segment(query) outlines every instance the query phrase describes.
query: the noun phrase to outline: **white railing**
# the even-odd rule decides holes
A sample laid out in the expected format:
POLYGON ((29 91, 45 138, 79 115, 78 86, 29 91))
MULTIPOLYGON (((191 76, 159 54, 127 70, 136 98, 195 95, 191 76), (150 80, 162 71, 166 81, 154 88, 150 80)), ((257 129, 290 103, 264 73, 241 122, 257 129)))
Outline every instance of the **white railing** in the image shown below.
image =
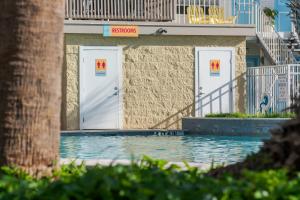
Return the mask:
POLYGON ((170 21, 174 20, 175 12, 175 0, 65 0, 65 18, 70 19, 85 19, 108 20, 133 21, 170 21))
POLYGON ((289 49, 288 45, 280 36, 275 30, 274 26, 274 22, 270 17, 266 16, 262 8, 257 4, 256 7, 256 29, 257 35, 261 43, 265 49, 268 53, 270 57, 276 65, 289 64, 297 63, 296 59, 293 54, 293 52, 289 49))
POLYGON ((300 64, 293 64, 289 65, 269 66, 253 67, 247 69, 247 111, 251 114, 255 114, 261 112, 275 112, 275 113, 288 111, 286 109, 290 107, 293 103, 294 97, 299 97, 300 87, 300 64))
POLYGON ((255 3, 254 5, 255 0, 177 0, 177 13, 175 22, 181 24, 255 24, 255 3))
POLYGON ((68 19, 85 19, 106 20, 129 21, 158 21, 169 22, 177 24, 233 24, 237 23, 246 24, 255 24, 255 11, 254 0, 65 0, 65 17, 68 19))

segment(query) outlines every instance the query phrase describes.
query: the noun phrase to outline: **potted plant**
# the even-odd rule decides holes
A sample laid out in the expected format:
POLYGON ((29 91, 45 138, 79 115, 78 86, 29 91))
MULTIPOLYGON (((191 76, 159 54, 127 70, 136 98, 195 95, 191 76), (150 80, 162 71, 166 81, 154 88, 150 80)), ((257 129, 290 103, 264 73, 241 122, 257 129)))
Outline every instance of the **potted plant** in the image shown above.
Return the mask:
POLYGON ((263 9, 263 10, 266 16, 267 16, 271 19, 272 25, 273 27, 275 23, 275 19, 278 15, 278 11, 277 10, 266 7, 263 9))

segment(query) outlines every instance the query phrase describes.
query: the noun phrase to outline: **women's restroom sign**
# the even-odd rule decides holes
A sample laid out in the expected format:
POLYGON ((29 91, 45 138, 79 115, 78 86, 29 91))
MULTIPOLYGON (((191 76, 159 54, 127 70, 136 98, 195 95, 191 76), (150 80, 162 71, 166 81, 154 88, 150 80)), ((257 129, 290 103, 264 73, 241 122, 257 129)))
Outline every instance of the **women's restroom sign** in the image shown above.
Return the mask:
POLYGON ((107 70, 107 60, 105 59, 96 59, 95 64, 95 75, 98 76, 106 76, 107 70))
POLYGON ((216 59, 212 59, 214 60, 210 60, 210 76, 218 76, 219 78, 220 74, 220 69, 221 65, 220 64, 220 60, 216 59))

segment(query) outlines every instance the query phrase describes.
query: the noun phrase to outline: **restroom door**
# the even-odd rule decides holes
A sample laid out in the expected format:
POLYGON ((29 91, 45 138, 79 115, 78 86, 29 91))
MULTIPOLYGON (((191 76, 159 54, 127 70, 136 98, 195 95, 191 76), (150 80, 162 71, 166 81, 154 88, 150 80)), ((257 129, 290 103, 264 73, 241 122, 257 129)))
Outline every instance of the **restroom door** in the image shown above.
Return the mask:
POLYGON ((196 91, 195 89, 196 105, 195 103, 196 116, 201 117, 205 117, 205 115, 212 113, 230 113, 234 111, 234 100, 233 96, 234 90, 235 64, 234 66, 234 48, 196 48, 195 52, 196 56, 195 85, 196 91))
POLYGON ((122 49, 118 47, 80 47, 80 77, 79 75, 80 83, 80 129, 118 129, 122 128, 122 94, 121 90, 122 58, 122 49))

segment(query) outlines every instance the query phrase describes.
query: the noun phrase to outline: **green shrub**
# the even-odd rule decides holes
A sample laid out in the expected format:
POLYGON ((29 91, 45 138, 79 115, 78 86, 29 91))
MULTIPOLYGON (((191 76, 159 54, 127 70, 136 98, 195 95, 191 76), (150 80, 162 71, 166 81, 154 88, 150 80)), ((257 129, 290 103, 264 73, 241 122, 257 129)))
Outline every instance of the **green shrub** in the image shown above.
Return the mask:
POLYGON ((274 23, 275 20, 278 15, 278 11, 277 10, 266 7, 263 9, 263 10, 266 15, 267 16, 271 18, 273 23, 274 23))
POLYGON ((293 113, 273 113, 259 114, 253 115, 241 113, 219 113, 215 114, 209 114, 204 117, 213 118, 294 118, 297 116, 293 113))
POLYGON ((14 170, 2 169, 0 177, 0 199, 15 200, 21 199, 44 200, 72 200, 103 199, 107 200, 114 199, 135 199, 142 200, 151 199, 164 200, 171 199, 212 200, 269 199, 296 200, 300 199, 300 175, 292 178, 288 178, 286 170, 282 170, 258 172, 245 172, 242 178, 235 179, 228 175, 218 179, 205 176, 202 172, 195 168, 188 167, 186 171, 179 170, 177 166, 173 166, 166 167, 166 162, 153 160, 146 158, 139 164, 133 163, 128 166, 120 166, 122 165, 104 167, 98 166, 87 169, 83 165, 78 167, 72 164, 64 166, 51 177, 42 179, 35 179, 14 170))

